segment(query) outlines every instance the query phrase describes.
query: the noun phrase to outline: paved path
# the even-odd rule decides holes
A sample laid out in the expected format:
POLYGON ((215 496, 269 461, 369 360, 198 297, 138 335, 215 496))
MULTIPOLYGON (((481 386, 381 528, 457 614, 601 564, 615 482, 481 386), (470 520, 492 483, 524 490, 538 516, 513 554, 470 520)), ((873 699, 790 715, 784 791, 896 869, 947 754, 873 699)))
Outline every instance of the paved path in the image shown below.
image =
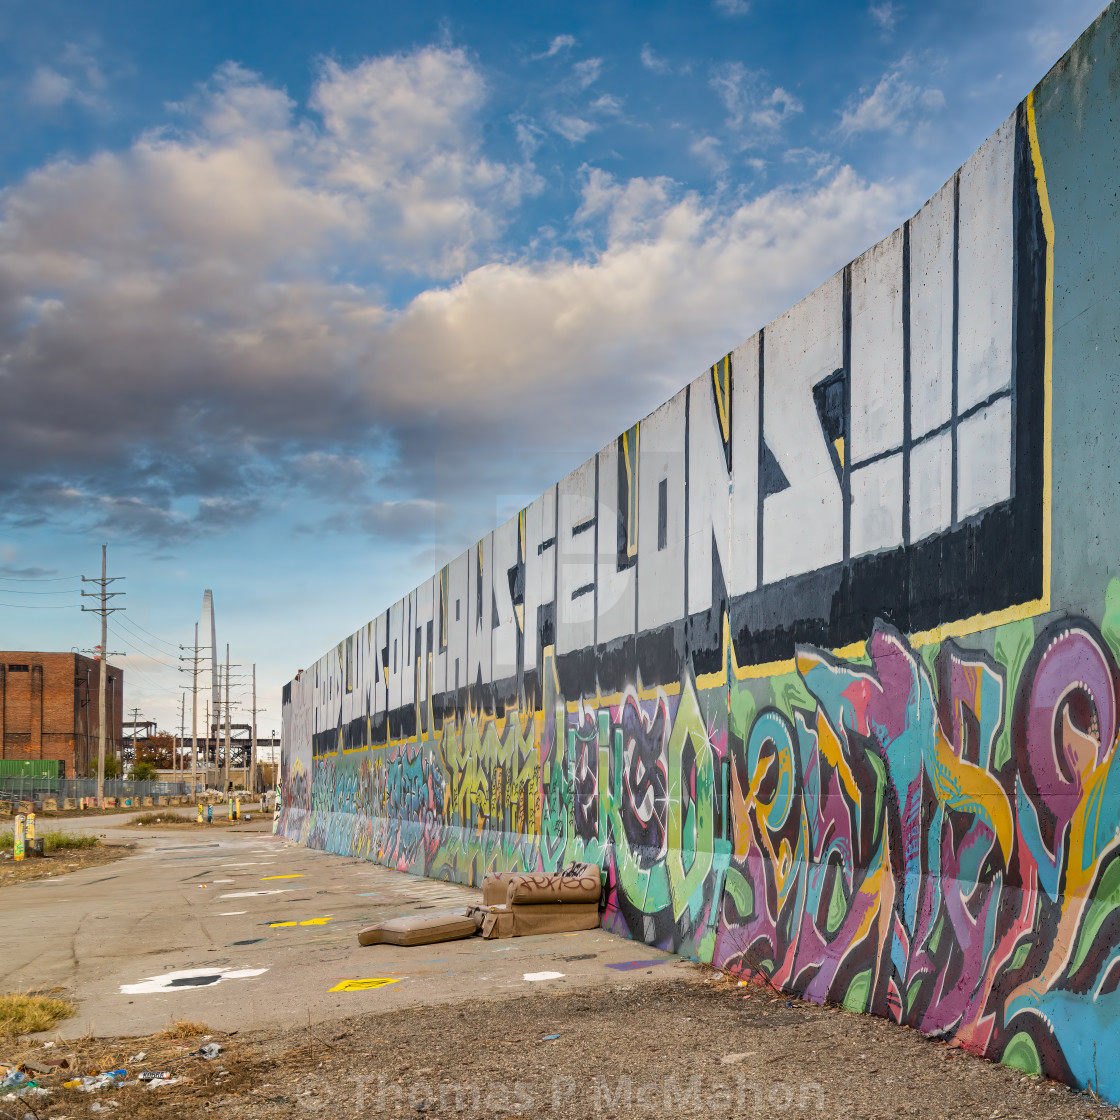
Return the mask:
MULTIPOLYGON (((179 806, 145 807, 124 812, 105 812, 99 815, 67 817, 36 814, 36 831, 41 835, 51 832, 90 833, 105 835, 108 840, 114 835, 112 829, 130 825, 141 815, 162 812, 178 815, 192 821, 196 818, 197 806, 179 806)), ((259 801, 242 804, 242 814, 249 813, 254 824, 264 820, 270 829, 273 815, 271 811, 260 814, 259 801)), ((214 805, 214 820, 228 819, 228 803, 222 802, 214 805)), ((12 831, 14 817, 0 818, 0 833, 12 831)))
POLYGON ((684 971, 681 959, 599 930, 492 941, 476 938, 419 948, 357 945, 359 927, 397 914, 463 907, 480 896, 475 890, 391 871, 361 860, 311 851, 272 836, 270 819, 205 831, 131 828, 99 818, 87 821, 111 837, 137 843, 136 852, 118 863, 4 888, 0 897, 0 992, 64 987, 79 1004, 79 1014, 61 1026, 63 1036, 143 1034, 163 1028, 172 1018, 189 1018, 223 1031, 289 1024, 406 1006, 521 994, 551 985, 559 989, 633 982, 684 971), (331 992, 344 979, 392 978, 392 984, 365 991, 331 992), (606 966, 636 959, 659 962, 624 972, 606 966), (525 973, 562 972, 560 980, 525 981, 525 973), (151 979, 186 970, 197 974, 154 983, 151 979), (253 974, 211 981, 232 972, 253 974))

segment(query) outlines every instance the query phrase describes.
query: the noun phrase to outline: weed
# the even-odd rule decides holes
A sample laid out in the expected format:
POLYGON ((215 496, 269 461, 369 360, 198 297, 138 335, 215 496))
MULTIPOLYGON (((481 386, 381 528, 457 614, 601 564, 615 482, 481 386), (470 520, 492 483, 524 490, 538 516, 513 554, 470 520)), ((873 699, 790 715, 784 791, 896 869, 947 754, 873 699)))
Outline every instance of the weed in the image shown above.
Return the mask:
POLYGON ((40 995, 12 993, 0 996, 0 1037, 8 1037, 50 1030, 60 1021, 74 1015, 75 1006, 66 1000, 40 995))

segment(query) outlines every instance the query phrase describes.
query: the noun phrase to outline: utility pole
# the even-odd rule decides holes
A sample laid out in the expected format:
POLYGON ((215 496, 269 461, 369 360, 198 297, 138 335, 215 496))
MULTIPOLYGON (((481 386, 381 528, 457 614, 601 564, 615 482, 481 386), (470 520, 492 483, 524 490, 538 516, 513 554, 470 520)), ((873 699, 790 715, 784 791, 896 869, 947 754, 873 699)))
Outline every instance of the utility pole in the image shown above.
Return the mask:
POLYGON ((225 691, 225 747, 224 770, 224 787, 223 792, 228 792, 230 779, 230 751, 231 747, 230 736, 230 676, 229 643, 226 643, 225 691))
MULTIPOLYGON (((133 717, 132 724, 133 767, 137 762, 136 754, 136 741, 137 731, 139 723, 138 718, 142 711, 137 707, 130 710, 133 717)), ((122 774, 123 772, 123 748, 122 750, 122 774)))
POLYGON ((177 770, 181 770, 181 764, 176 766, 176 759, 181 757, 181 751, 185 734, 185 693, 181 693, 181 707, 179 731, 180 731, 178 744, 172 758, 172 763, 173 775, 177 770))
MULTIPOLYGON (((192 796, 197 793, 197 732, 198 700, 198 684, 199 664, 202 659, 199 655, 201 650, 211 648, 207 646, 200 646, 198 642, 198 623, 195 623, 194 643, 191 647, 180 646, 181 649, 190 651, 191 657, 180 657, 180 660, 190 662, 192 678, 192 732, 191 775, 192 785, 191 792, 192 796)), ((207 708, 207 723, 209 720, 209 713, 207 708)), ((189 671, 181 667, 180 671, 189 671)))
POLYGON ((252 671, 252 708, 251 731, 251 757, 249 790, 250 796, 255 795, 256 791, 257 758, 256 697, 256 666, 253 662, 252 671))
POLYGON ((106 741, 106 691, 108 663, 107 638, 107 616, 124 607, 108 607, 108 599, 125 593, 108 591, 109 584, 125 577, 107 577, 107 545, 103 544, 101 574, 100 578, 82 576, 82 581, 99 584, 99 591, 81 592, 82 597, 100 598, 100 607, 81 607, 82 611, 101 614, 101 662, 99 668, 99 720, 97 786, 98 807, 102 808, 104 795, 104 776, 106 741))

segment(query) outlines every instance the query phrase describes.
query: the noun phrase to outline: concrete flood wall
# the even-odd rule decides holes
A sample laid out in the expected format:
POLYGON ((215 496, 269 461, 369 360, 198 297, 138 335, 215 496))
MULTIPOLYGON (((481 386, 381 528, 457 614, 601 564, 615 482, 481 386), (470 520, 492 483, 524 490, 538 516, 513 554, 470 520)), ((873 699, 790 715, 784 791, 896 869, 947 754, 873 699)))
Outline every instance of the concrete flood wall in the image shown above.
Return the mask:
POLYGON ((606 927, 744 974, 762 973, 788 991, 956 1037, 968 1049, 1120 1099, 1120 767, 1113 773, 1120 723, 1120 437, 1120 129, 1120 11, 1113 6, 960 171, 913 218, 437 574, 298 675, 283 693, 283 834, 311 846, 367 858, 417 874, 477 884, 487 869, 556 868, 572 858, 602 863, 609 881, 606 927))

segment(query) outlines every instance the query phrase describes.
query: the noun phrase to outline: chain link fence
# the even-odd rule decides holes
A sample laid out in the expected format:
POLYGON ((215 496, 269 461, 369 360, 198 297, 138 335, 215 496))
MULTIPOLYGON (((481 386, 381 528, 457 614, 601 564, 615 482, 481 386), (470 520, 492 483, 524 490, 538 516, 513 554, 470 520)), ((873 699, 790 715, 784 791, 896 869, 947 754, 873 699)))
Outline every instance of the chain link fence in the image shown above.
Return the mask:
MULTIPOLYGON (((0 777, 0 800, 13 803, 54 799, 61 803, 68 798, 97 797, 97 781, 93 778, 63 779, 35 776, 16 776, 12 777, 0 777)), ((167 796, 190 796, 191 782, 139 781, 124 779, 107 780, 103 783, 105 797, 137 799, 167 796)), ((200 792, 205 788, 200 781, 196 789, 200 792)))

